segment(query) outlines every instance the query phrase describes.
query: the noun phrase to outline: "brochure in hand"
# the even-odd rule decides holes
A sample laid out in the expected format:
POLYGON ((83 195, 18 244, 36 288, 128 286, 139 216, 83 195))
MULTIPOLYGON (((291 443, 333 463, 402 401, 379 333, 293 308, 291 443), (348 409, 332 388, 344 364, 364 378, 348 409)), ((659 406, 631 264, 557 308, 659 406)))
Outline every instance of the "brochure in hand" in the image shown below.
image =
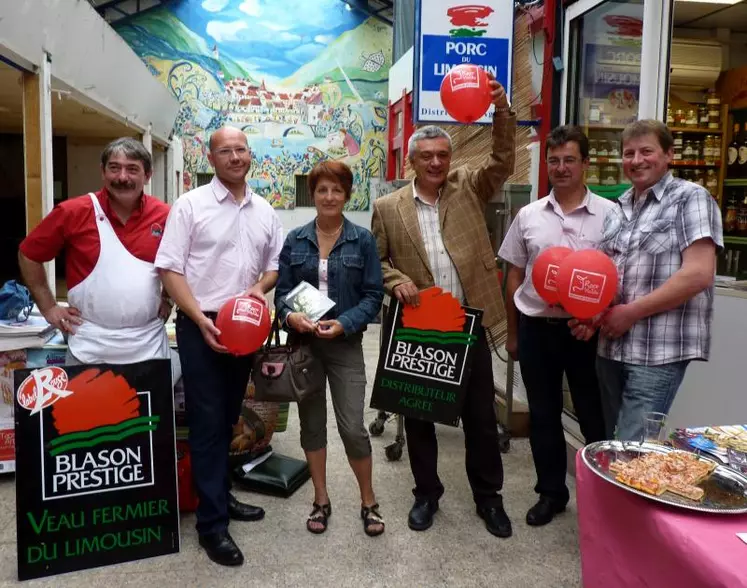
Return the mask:
POLYGON ((320 320, 327 312, 335 306, 334 302, 312 285, 305 281, 301 281, 296 287, 291 290, 285 298, 285 304, 294 312, 300 312, 305 314, 311 321, 316 322, 320 320))

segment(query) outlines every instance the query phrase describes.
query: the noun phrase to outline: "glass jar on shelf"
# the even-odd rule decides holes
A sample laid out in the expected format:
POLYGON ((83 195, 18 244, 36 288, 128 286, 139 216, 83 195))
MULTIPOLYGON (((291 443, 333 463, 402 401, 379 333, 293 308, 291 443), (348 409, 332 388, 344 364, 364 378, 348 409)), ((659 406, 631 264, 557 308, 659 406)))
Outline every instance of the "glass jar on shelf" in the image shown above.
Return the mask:
POLYGON ((701 138, 693 141, 694 157, 696 164, 701 165, 705 165, 705 149, 704 142, 701 138))
POLYGON ((670 127, 674 126, 674 115, 670 103, 668 103, 667 106, 667 113, 666 124, 669 128, 670 127))
POLYGON ((704 176, 703 171, 699 169, 695 169, 694 171, 693 169, 693 179, 692 181, 702 187, 705 187, 705 180, 704 176))
POLYGON ((708 108, 706 104, 702 104, 698 106, 698 128, 708 129, 709 117, 708 108))
POLYGON ((687 165, 694 165, 696 161, 695 158, 695 154, 693 141, 689 139, 685 140, 682 155, 683 163, 687 165))
POLYGON ((613 140, 608 144, 610 144, 609 151, 609 157, 618 159, 621 157, 620 144, 619 140, 613 140))
POLYGON ((721 126, 721 100, 720 96, 715 89, 710 89, 707 94, 706 103, 707 104, 709 121, 708 126, 709 129, 719 129, 721 126))
POLYGON ((673 159, 676 164, 681 164, 683 160, 684 136, 682 132, 678 132, 673 135, 674 140, 673 151, 674 152, 673 159))
POLYGON ((592 158, 596 158, 598 155, 598 141, 595 139, 590 139, 589 142, 589 157, 592 158))
POLYGON ((600 169, 599 164, 593 163, 588 166, 586 174, 586 183, 593 185, 600 185, 600 169))
POLYGON ((737 212, 737 232, 743 235, 747 234, 747 198, 739 204, 737 212))
POLYGON ((673 177, 678 178, 682 175, 681 174, 680 170, 676 168, 672 168, 670 171, 673 177))
POLYGON ((680 109, 676 109, 674 116, 674 123, 675 127, 684 127, 686 118, 684 110, 680 109))
POLYGON ((698 116, 696 108, 692 108, 687 110, 685 122, 685 126, 689 128, 698 128, 698 116))
POLYGON ((712 135, 712 154, 714 161, 714 165, 721 165, 721 136, 717 135, 712 135))
POLYGON ((705 183, 705 187, 714 198, 718 198, 718 177, 715 170, 711 168, 707 170, 706 174, 705 183))
POLYGON ((687 168, 689 169, 684 169, 681 176, 683 180, 690 181, 694 181, 694 178, 693 169, 687 168))
POLYGON ((619 184, 619 167, 613 164, 604 165, 601 169, 601 185, 611 186, 619 184))
POLYGON ((598 144, 597 155, 597 156, 601 158, 605 158, 609 156, 608 153, 608 144, 607 140, 600 140, 598 144))
POLYGON ((712 135, 707 135, 703 141, 703 148, 702 155, 703 161, 705 165, 714 165, 713 140, 712 135))
POLYGON ((737 221, 738 211, 736 195, 733 190, 727 206, 724 217, 724 224, 723 226, 724 232, 730 234, 735 232, 737 228, 737 221))

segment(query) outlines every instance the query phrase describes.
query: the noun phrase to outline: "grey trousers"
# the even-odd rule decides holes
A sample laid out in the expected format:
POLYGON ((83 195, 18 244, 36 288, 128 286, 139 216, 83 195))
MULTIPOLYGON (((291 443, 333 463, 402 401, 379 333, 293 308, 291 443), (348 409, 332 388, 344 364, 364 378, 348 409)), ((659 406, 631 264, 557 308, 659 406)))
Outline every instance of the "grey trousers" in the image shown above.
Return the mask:
MULTIPOLYGON (((371 446, 367 430, 364 424, 364 409, 366 378, 362 344, 362 332, 347 338, 341 337, 329 340, 314 338, 311 345, 315 357, 323 364, 329 387, 338 430, 348 457, 354 459, 361 459, 371 455, 371 446)), ((306 451, 314 451, 327 447, 327 416, 326 390, 314 394, 298 404, 301 446, 306 451)))

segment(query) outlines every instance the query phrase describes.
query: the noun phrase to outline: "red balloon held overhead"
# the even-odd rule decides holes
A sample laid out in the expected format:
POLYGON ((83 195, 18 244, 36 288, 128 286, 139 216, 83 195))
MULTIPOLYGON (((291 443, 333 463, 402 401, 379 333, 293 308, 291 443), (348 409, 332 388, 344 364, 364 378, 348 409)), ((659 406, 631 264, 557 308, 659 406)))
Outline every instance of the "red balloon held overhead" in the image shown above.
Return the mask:
POLYGON ((615 264, 609 257, 600 251, 591 249, 587 249, 574 252, 561 261, 558 271, 557 283, 559 301, 567 312, 576 318, 583 319, 592 318, 608 307, 616 294, 618 282, 618 276, 615 264))
POLYGON ((537 256, 532 269, 532 282, 536 291, 544 301, 551 305, 559 303, 558 295, 557 280, 558 271, 560 262, 574 251, 568 247, 557 247, 550 247, 544 250, 537 256))
POLYGON ((484 69, 478 66, 469 64, 461 64, 451 69, 443 78, 440 88, 440 95, 443 106, 449 115, 457 121, 468 124, 477 121, 487 112, 491 103, 491 89, 489 85, 489 79, 484 69))
POLYGON ((215 322, 216 326, 221 332, 219 342, 227 348, 231 354, 238 356, 247 355, 253 353, 259 349, 268 337, 271 327, 268 305, 256 298, 242 295, 230 299, 221 306, 215 322))

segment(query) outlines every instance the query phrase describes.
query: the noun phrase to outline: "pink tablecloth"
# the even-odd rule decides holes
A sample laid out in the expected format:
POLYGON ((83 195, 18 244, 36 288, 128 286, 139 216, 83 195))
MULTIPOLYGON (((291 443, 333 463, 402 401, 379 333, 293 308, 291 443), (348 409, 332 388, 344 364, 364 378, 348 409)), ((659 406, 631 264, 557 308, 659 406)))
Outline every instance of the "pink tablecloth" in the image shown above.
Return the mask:
POLYGON ((747 515, 709 515, 666 506, 633 494, 615 486, 597 476, 584 464, 579 450, 576 457, 577 500, 583 584, 585 588, 615 588, 620 587, 643 588, 734 588, 747 587, 747 545, 736 536, 737 532, 747 532, 747 515))

